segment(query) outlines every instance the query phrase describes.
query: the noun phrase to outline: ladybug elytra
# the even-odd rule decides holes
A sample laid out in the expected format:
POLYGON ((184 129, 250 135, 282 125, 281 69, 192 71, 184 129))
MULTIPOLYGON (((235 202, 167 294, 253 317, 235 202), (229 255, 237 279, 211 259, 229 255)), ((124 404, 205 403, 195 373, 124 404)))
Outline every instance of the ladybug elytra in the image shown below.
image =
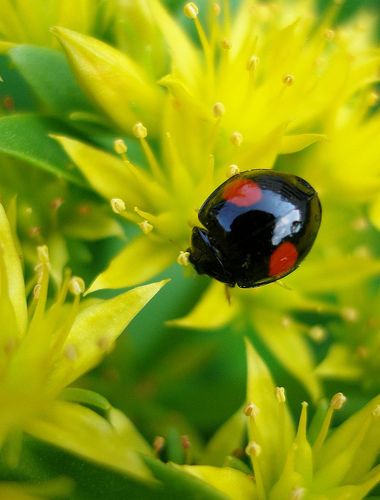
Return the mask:
POLYGON ((256 287, 276 281, 295 270, 310 250, 318 233, 321 220, 321 205, 316 191, 304 180, 298 176, 276 172, 271 170, 251 170, 235 175, 219 186, 204 202, 197 216, 205 228, 193 227, 189 260, 199 274, 206 274, 230 286, 238 285, 243 288, 256 287))

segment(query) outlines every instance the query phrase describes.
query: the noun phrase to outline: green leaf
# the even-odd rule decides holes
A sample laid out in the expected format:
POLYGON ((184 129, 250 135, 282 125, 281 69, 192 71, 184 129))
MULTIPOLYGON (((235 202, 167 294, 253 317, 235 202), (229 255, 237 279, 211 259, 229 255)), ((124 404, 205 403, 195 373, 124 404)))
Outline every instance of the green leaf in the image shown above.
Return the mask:
POLYGON ((55 141, 47 135, 61 132, 67 129, 56 120, 40 118, 33 115, 13 115, 0 118, 0 152, 25 161, 43 170, 47 171, 81 186, 85 186, 85 183, 78 172, 73 168, 72 163, 69 158, 55 141))
POLYGON ((84 110, 88 111, 91 107, 87 99, 82 92, 77 84, 66 60, 63 54, 55 50, 41 47, 37 47, 26 45, 21 45, 13 48, 9 51, 9 55, 13 63, 41 101, 48 109, 60 115, 67 116, 71 111, 84 110))

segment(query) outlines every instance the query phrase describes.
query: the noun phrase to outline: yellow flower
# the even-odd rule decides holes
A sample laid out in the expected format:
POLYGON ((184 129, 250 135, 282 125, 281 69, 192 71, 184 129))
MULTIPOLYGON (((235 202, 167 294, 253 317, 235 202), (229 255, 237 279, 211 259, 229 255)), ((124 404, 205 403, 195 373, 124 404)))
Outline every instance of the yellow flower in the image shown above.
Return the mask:
POLYGON ((308 428, 308 404, 304 401, 296 430, 287 407, 284 387, 276 388, 266 366, 248 342, 247 345, 248 368, 247 406, 244 411, 246 417, 235 416, 220 429, 210 443, 201 461, 210 465, 188 466, 174 466, 209 484, 232 499, 248 498, 262 500, 268 498, 275 500, 290 499, 363 499, 380 481, 380 467, 374 467, 380 448, 379 420, 380 414, 380 395, 337 427, 329 431, 334 412, 341 408, 347 399, 341 392, 333 396, 328 406, 320 406, 308 428), (236 442, 241 441, 243 418, 247 419, 249 440, 246 451, 251 461, 253 473, 244 473, 244 463, 230 459, 231 467, 218 467, 211 465, 223 460, 219 454, 232 452, 236 442))
POLYGON ((57 23, 82 32, 87 33, 94 31, 97 11, 101 2, 97 0, 67 0, 63 2, 59 0, 35 0, 31 2, 24 0, 17 2, 10 0, 0 0, 0 10, 2 14, 0 20, 0 42, 3 38, 6 42, 19 43, 31 43, 39 45, 51 45, 51 39, 48 30, 51 25, 57 23))
POLYGON ((315 362, 305 339, 305 333, 320 341, 324 334, 318 336, 318 323, 310 326, 292 317, 294 311, 329 312, 340 314, 340 310, 322 297, 332 293, 336 296, 347 287, 354 287, 380 272, 380 262, 376 257, 357 252, 358 233, 352 230, 352 223, 367 206, 372 206, 371 220, 378 225, 379 148, 375 137, 380 125, 380 113, 368 114, 376 98, 369 85, 378 80, 379 53, 371 40, 371 21, 365 14, 346 26, 333 27, 339 6, 334 2, 322 19, 317 19, 313 2, 286 2, 279 4, 265 4, 247 0, 241 2, 233 17, 226 1, 222 7, 214 4, 206 13, 207 31, 200 21, 196 3, 185 4, 184 10, 188 23, 194 23, 200 47, 189 38, 176 20, 167 13, 158 0, 153 0, 148 4, 136 3, 131 11, 124 7, 142 26, 139 51, 134 42, 129 55, 92 38, 63 28, 54 28, 80 85, 115 126, 131 136, 126 143, 115 138, 115 155, 69 137, 59 136, 58 140, 95 190, 108 200, 116 213, 138 224, 143 233, 128 244, 91 286, 89 290, 130 285, 149 279, 175 260, 186 266, 191 227, 199 224, 197 212, 205 199, 227 176, 251 168, 276 168, 298 174, 309 180, 319 191, 323 203, 324 221, 315 247, 301 269, 285 279, 291 290, 281 290, 275 285, 252 291, 232 290, 232 307, 227 307, 222 287, 214 283, 191 314, 176 325, 206 328, 221 326, 239 316, 247 317, 269 348, 291 372, 303 382, 315 398, 320 394, 320 385, 314 372, 315 362), (144 46, 151 56, 149 60, 141 56, 144 46), (169 63, 170 74, 162 73, 169 63), (162 50, 163 42, 167 48, 166 57, 162 50))
POLYGON ((48 299, 49 275, 49 257, 46 245, 38 247, 38 263, 36 267, 36 279, 31 299, 28 306, 19 252, 16 246, 14 232, 0 204, 0 314, 1 318, 0 351, 0 398, 2 410, 0 416, 0 446, 14 434, 25 431, 98 461, 144 477, 150 477, 135 451, 149 450, 135 431, 131 423, 118 411, 108 407, 109 421, 86 408, 72 402, 59 399, 64 388, 97 364, 112 347, 115 341, 132 319, 166 282, 161 282, 136 288, 108 300, 87 299, 81 303, 79 298, 85 289, 84 281, 78 277, 67 275, 55 299, 51 303, 48 299), (59 428, 53 431, 56 422, 60 422, 59 428), (69 293, 72 297, 72 302, 66 301, 69 293), (128 441, 132 446, 125 446, 128 441))

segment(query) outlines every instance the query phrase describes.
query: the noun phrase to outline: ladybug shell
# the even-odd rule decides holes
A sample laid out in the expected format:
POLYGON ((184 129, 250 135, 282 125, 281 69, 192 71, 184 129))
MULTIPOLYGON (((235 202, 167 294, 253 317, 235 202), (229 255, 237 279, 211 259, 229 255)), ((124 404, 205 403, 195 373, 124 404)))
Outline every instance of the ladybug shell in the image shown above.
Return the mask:
POLYGON ((190 260, 198 273, 208 275, 231 286, 236 284, 240 287, 256 287, 275 281, 295 270, 310 250, 316 238, 321 223, 321 206, 317 193, 306 181, 299 177, 270 170, 250 170, 232 177, 218 187, 206 200, 199 211, 199 219, 205 228, 193 227, 190 254, 190 260))

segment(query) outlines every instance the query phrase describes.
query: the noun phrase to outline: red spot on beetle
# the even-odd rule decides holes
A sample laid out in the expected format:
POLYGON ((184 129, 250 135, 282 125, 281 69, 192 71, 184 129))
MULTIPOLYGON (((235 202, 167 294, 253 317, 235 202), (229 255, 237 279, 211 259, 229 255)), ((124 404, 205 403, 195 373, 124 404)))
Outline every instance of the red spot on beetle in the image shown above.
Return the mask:
POLYGON ((237 206, 243 207, 247 207, 256 203, 260 201, 262 197, 262 191, 258 184, 248 179, 238 179, 227 185, 223 193, 223 198, 227 201, 237 206))
POLYGON ((292 269, 296 263, 298 258, 298 252, 296 246, 289 242, 282 243, 275 249, 270 258, 269 265, 269 276, 274 276, 281 275, 286 273, 292 269))

